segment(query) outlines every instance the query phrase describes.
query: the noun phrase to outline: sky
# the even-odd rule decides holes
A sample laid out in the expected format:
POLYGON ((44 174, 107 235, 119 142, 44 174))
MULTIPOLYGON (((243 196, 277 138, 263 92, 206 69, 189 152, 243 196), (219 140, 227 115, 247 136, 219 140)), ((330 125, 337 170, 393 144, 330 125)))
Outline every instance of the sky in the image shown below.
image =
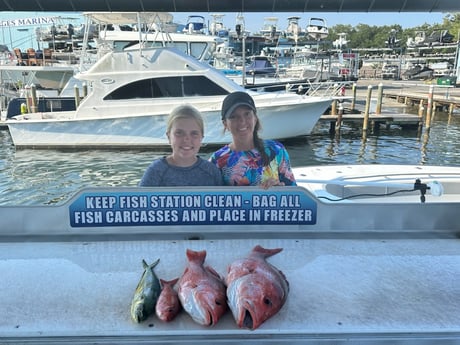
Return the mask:
MULTIPOLYGON (((324 19, 329 27, 342 24, 355 26, 359 24, 365 24, 373 26, 380 26, 398 24, 405 28, 415 27, 426 23, 431 24, 442 23, 443 19, 448 13, 393 13, 395 12, 387 13, 337 13, 333 12, 323 13, 304 13, 300 12, 292 13, 278 13, 268 12, 264 13, 244 13, 246 30, 253 32, 259 31, 263 26, 265 17, 278 17, 278 24, 282 30, 287 28, 288 21, 287 17, 296 16, 300 17, 299 23, 304 29, 307 25, 311 17, 324 19)), ((174 13, 174 20, 182 24, 185 24, 189 15, 197 14, 202 15, 211 22, 212 18, 211 13, 174 13)), ((224 13, 223 21, 225 26, 233 29, 236 23, 237 13, 224 13)))
MULTIPOLYGON (((266 12, 262 13, 245 13, 244 18, 246 30, 254 33, 259 31, 263 26, 265 17, 278 17, 278 25, 281 30, 286 29, 288 22, 287 17, 296 16, 300 17, 299 23, 303 29, 307 26, 310 18, 321 18, 325 20, 327 25, 330 27, 340 24, 355 26, 359 24, 365 24, 373 26, 378 26, 398 24, 405 28, 415 27, 425 23, 429 24, 442 23, 446 13, 393 13, 367 13, 363 12, 357 13, 336 13, 332 12, 324 13, 298 13, 280 13, 266 12)), ((79 13, 59 12, 1 12, 0 19, 2 21, 10 19, 29 18, 36 16, 45 16, 78 17, 79 13)), ((2 31, 0 37, 0 44, 6 44, 10 47, 10 41, 14 41, 13 45, 18 45, 20 40, 18 37, 22 34, 24 37, 24 32, 18 32, 17 28, 7 30, 2 25, 2 31)), ((213 18, 210 13, 202 13, 178 12, 173 14, 175 23, 186 24, 188 15, 201 15, 205 17, 207 23, 211 23, 213 18)), ((237 13, 224 13, 223 21, 226 28, 234 30, 236 22, 237 13)))

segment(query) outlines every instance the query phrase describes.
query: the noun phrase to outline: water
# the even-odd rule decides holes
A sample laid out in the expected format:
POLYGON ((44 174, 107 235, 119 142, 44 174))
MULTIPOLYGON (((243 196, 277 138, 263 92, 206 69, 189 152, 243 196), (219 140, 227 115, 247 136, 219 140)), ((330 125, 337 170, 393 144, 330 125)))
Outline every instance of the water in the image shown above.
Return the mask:
MULTIPOLYGON (((45 150, 15 150, 7 130, 0 130, 0 143, 2 147, 0 154, 0 205, 50 205, 61 204, 82 188, 99 186, 110 187, 137 185, 145 169, 152 160, 168 153, 149 150, 124 151, 96 150, 67 151, 45 150)), ((293 166, 333 164, 413 164, 455 166, 460 165, 460 115, 454 115, 449 118, 447 114, 437 113, 430 131, 403 130, 397 126, 374 133, 369 133, 364 140, 359 127, 344 126, 339 136, 329 134, 329 124, 319 123, 310 136, 289 140, 284 143, 289 152, 293 166)), ((203 158, 208 158, 214 148, 203 148, 202 153, 203 158)))

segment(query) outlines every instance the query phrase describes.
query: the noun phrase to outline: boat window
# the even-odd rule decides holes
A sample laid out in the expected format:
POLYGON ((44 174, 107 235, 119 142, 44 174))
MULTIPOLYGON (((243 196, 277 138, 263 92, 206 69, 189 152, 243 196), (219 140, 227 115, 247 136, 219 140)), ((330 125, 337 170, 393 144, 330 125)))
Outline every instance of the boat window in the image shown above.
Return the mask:
POLYGON ((113 44, 113 49, 115 52, 122 51, 126 48, 133 45, 139 43, 136 41, 114 41, 113 44))
POLYGON ((137 81, 123 86, 115 90, 104 98, 104 100, 138 99, 147 98, 176 97, 203 96, 226 95, 227 91, 204 76, 193 76, 183 77, 179 76, 177 77, 170 77, 147 79, 137 81))
POLYGON ((207 44, 208 43, 202 42, 191 42, 190 47, 190 55, 198 59, 201 59, 202 56, 204 51, 206 50, 207 44))
POLYGON ((185 42, 165 42, 165 46, 170 47, 174 47, 181 51, 182 52, 186 54, 188 54, 187 43, 185 42))

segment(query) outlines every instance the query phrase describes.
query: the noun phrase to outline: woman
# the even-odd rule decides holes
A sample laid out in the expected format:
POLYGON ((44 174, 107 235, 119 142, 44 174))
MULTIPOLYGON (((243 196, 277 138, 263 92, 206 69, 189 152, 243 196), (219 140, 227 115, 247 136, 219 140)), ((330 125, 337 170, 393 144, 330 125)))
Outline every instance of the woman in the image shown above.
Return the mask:
POLYGON ((261 127, 254 101, 247 92, 235 92, 230 94, 224 99, 221 113, 224 130, 229 130, 232 135, 232 142, 212 154, 209 160, 220 169, 223 175, 224 185, 241 186, 250 186, 259 185, 266 189, 272 186, 280 185, 295 186, 296 182, 290 164, 289 155, 282 144, 273 140, 263 140, 257 135, 261 127))
POLYGON ((222 185, 222 177, 219 169, 214 165, 198 156, 204 134, 204 124, 203 119, 199 111, 190 105, 183 105, 174 109, 169 115, 166 133, 173 152, 170 155, 154 160, 146 170, 138 186, 201 186, 222 185))

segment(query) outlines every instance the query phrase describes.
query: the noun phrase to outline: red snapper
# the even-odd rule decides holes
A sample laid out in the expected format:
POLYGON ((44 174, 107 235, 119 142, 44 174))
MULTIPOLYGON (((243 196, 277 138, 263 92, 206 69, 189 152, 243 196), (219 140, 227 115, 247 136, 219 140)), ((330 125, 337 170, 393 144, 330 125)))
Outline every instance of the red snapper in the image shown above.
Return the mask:
POLYGON ((160 295, 157 301, 155 310, 156 314, 160 320, 167 322, 172 321, 176 317, 179 312, 181 308, 180 302, 178 297, 178 293, 174 290, 174 286, 180 278, 177 278, 170 281, 160 279, 160 284, 162 288, 160 295))
POLYGON ((194 251, 187 249, 186 254, 188 259, 188 263, 186 268, 178 283, 178 295, 183 308, 192 318, 196 322, 202 325, 207 326, 215 325, 227 309, 226 298, 226 288, 223 281, 217 272, 209 266, 204 267, 204 263, 206 256, 206 251, 194 251))
POLYGON ((228 303, 238 327, 243 328, 254 329, 258 328, 261 324, 278 312, 284 304, 287 298, 289 290, 289 284, 283 273, 275 267, 267 262, 266 258, 274 255, 282 251, 282 248, 270 249, 265 249, 258 244, 247 257, 242 259, 237 260, 230 265, 228 269, 228 273, 225 281, 227 286, 227 297, 228 303))

